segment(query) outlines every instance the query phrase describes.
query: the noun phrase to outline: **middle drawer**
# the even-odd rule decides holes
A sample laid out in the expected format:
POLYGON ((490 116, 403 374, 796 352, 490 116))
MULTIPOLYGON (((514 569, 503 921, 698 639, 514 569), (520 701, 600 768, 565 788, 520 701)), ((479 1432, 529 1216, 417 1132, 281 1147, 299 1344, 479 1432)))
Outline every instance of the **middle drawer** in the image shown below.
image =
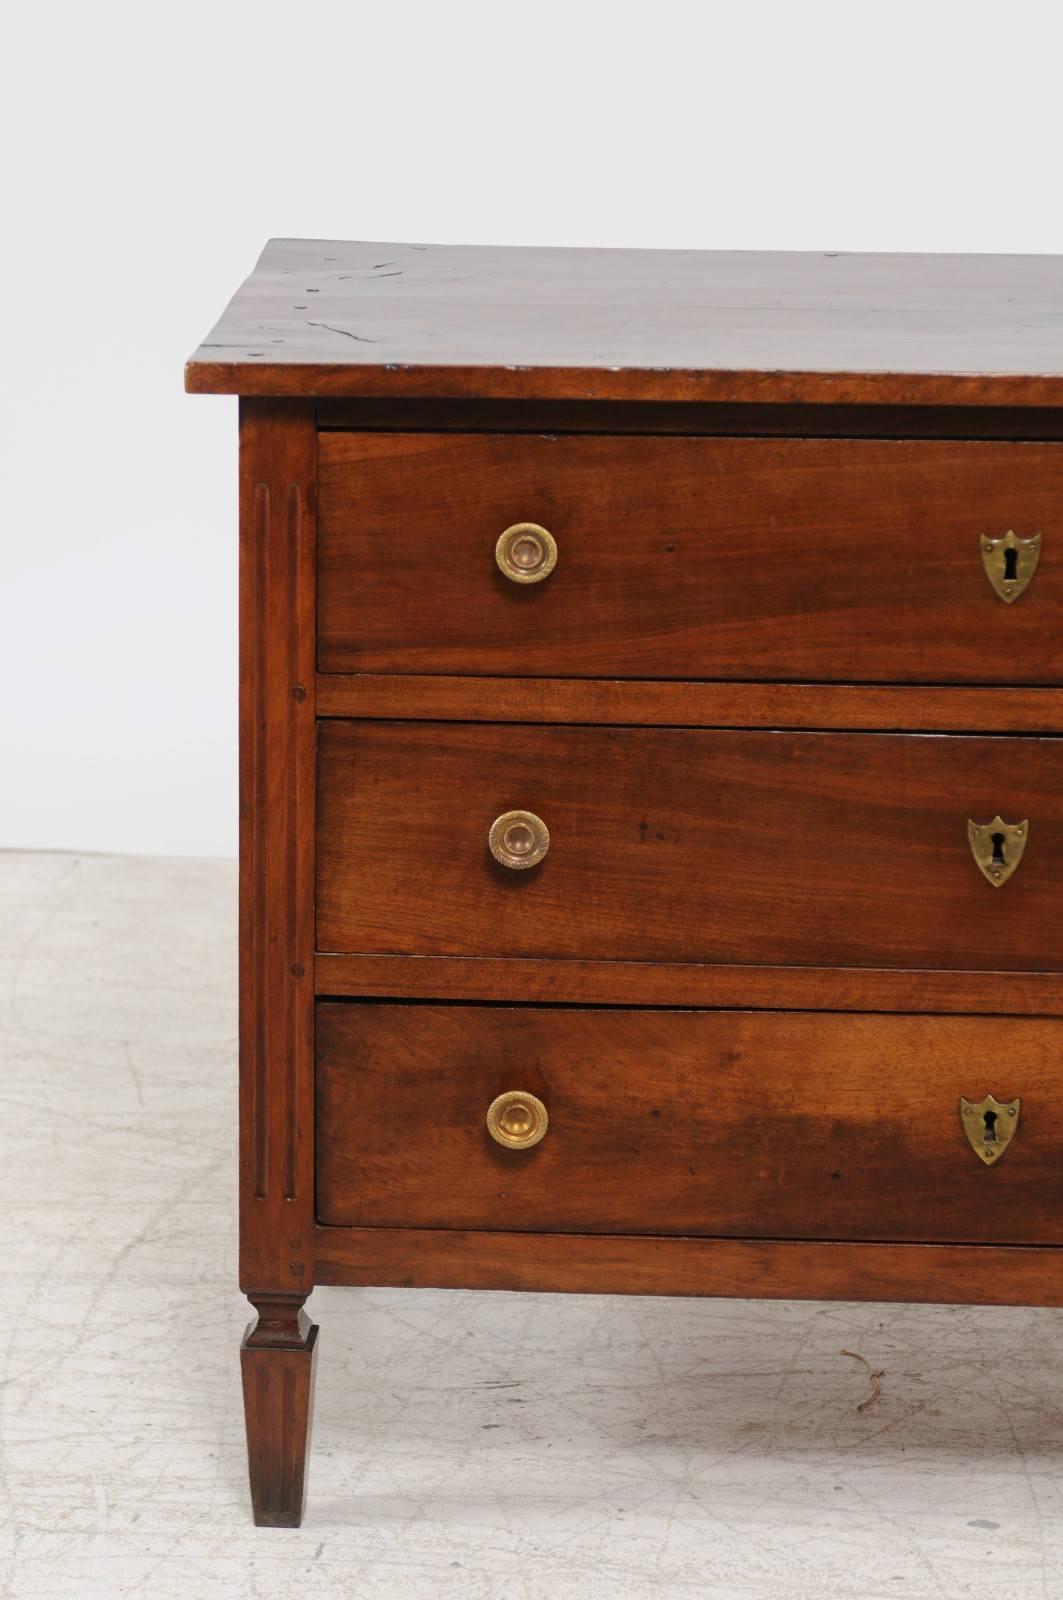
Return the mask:
POLYGON ((321 951, 988 970, 1059 970, 1063 953, 1063 744, 1054 739, 632 728, 554 727, 332 721, 319 726, 317 944, 321 951), (490 855, 487 836, 496 817, 518 809, 540 817, 549 831, 549 851, 531 870, 507 870, 490 855), (986 828, 999 816, 1004 830, 991 833, 1005 871, 999 885, 981 871, 969 837, 969 822, 986 828))

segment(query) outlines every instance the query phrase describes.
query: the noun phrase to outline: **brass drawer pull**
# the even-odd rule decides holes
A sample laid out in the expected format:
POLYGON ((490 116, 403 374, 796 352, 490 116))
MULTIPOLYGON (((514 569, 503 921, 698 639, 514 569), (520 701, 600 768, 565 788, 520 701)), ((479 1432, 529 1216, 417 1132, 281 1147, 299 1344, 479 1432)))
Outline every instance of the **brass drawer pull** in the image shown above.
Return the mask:
POLYGON ((499 1144, 512 1149, 527 1149, 539 1143, 546 1134, 549 1120, 545 1105, 538 1097, 526 1091, 514 1090, 499 1095, 488 1108, 486 1122, 491 1137, 499 1144))
POLYGON ((515 810, 500 815, 492 824, 488 835, 489 848, 495 860, 509 869, 521 870, 536 866, 545 856, 550 846, 550 835, 546 824, 536 814, 523 810, 515 810))
POLYGON ((988 824, 980 825, 969 819, 967 824, 969 845, 976 864, 991 885, 999 887, 1015 872, 1023 856, 1029 833, 1029 819, 1009 826, 998 814, 988 824))
POLYGON ((556 541, 546 528, 534 523, 524 522, 510 526, 498 538, 495 550, 496 564, 507 579, 520 584, 538 583, 550 575, 556 564, 558 551, 556 541))
POLYGON ((1022 595, 1031 582, 1039 560, 1042 535, 1038 533, 1028 538, 1020 538, 1010 529, 1005 535, 995 538, 984 534, 980 536, 980 547, 983 566, 991 587, 1001 600, 1009 605, 1022 595))
POLYGON ((994 1164, 1004 1152, 1017 1130, 1021 1108, 1021 1097, 1009 1102, 1000 1102, 991 1093, 977 1103, 960 1096, 961 1125, 976 1155, 987 1165, 994 1164))

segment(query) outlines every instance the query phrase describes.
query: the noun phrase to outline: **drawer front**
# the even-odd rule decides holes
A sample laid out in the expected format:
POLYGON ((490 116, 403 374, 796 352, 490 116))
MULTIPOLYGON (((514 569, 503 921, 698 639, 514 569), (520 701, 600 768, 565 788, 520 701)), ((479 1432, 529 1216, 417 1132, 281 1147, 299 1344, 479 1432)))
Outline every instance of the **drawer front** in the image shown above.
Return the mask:
MULTIPOLYGON (((1063 1021, 990 1018, 594 1010, 332 1003, 317 1011, 317 1174, 319 1217, 326 1224, 933 1242, 1063 1243, 1063 1021), (546 1112, 546 1135, 528 1149, 502 1146, 487 1132, 487 1110, 503 1095, 535 1097, 546 1112), (983 1162, 964 1132, 969 1123, 983 1136, 986 1112, 977 1106, 991 1094, 999 1104, 1001 1154, 983 1162), (965 1120, 960 1096, 977 1108, 965 1120)), ((506 1122, 518 1130, 539 1112, 519 1097, 506 1122)))
POLYGON ((1044 443, 322 433, 319 443, 319 663, 322 671, 492 675, 1047 684, 1063 682, 1063 445, 1044 443), (980 539, 1043 535, 1039 566, 1020 602, 1003 603, 983 570, 980 539), (496 540, 522 521, 544 526, 557 542, 556 567, 539 583, 510 582, 496 565, 496 540))
MULTIPOLYGON (((334 721, 319 727, 317 938, 320 951, 977 970, 1060 970, 1063 946, 1063 743, 1055 739, 355 722, 334 721), (548 854, 531 870, 510 870, 493 859, 487 844, 492 821, 513 809, 534 813, 549 829, 548 854), (1007 824, 1028 823, 1024 853, 1012 877, 997 887, 983 876, 972 854, 967 823, 987 824, 999 814, 1007 824)), ((999 980, 1001 1012, 1008 1010, 1006 978, 999 980)))

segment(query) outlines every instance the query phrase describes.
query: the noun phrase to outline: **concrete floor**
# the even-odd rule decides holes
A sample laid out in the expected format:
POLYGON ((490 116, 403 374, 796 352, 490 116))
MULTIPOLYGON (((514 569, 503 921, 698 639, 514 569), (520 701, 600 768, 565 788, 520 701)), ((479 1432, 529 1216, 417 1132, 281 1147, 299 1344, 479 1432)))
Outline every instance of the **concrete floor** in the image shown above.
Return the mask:
POLYGON ((0 1183, 8 1243, 1 1285, 0 1596, 5 1600, 89 1600, 110 1596, 396 1600, 630 1600, 671 1595, 739 1600, 951 1600, 972 1596, 1019 1600, 1063 1595, 1063 1317, 1060 1312, 374 1291, 317 1291, 310 1306, 322 1328, 308 1516, 300 1532, 253 1529, 247 1504, 237 1357, 245 1304, 234 1291, 234 870, 229 864, 0 854, 0 1090, 5 1108, 0 1183), (878 1398, 860 1413, 867 1373, 841 1350, 859 1351, 885 1373, 878 1398))

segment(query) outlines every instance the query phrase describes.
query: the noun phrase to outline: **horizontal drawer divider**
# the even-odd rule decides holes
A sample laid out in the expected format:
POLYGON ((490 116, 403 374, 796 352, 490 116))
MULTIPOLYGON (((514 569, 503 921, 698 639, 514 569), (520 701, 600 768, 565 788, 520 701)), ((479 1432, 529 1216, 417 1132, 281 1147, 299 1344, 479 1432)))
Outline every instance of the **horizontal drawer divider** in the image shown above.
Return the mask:
POLYGON ((1050 972, 807 967, 522 958, 321 952, 315 958, 315 991, 318 995, 532 1003, 798 1010, 968 1013, 982 1015, 1063 1015, 1063 974, 1050 972))
POLYGON ((316 680, 316 709, 318 717, 633 726, 649 725, 731 728, 779 727, 795 730, 969 733, 985 734, 1057 734, 1063 731, 1063 689, 1048 687, 786 683, 666 680, 639 680, 320 673, 316 680))
MULTIPOLYGON (((822 1016, 851 1014, 855 1007, 821 1005, 813 1006, 740 1002, 727 1005, 710 1005, 668 1001, 638 1002, 559 999, 552 998, 528 1000, 517 995, 491 998, 454 996, 441 998, 437 993, 415 994, 368 992, 338 992, 322 990, 315 994, 315 1000, 337 1005, 390 1004, 406 1008, 426 1007, 536 1011, 545 1010, 643 1012, 685 1012, 712 1011, 781 1013, 803 1011, 822 1016)), ((912 1006, 886 1008, 860 1007, 860 1014, 898 1014, 927 1017, 954 1014, 973 1014, 988 1018, 1007 1018, 1019 1015, 1052 1016, 1052 1012, 1041 1010, 1024 1013, 1018 1010, 998 1010, 980 1011, 973 1007, 958 1011, 939 1006, 931 1010, 912 1006)))

